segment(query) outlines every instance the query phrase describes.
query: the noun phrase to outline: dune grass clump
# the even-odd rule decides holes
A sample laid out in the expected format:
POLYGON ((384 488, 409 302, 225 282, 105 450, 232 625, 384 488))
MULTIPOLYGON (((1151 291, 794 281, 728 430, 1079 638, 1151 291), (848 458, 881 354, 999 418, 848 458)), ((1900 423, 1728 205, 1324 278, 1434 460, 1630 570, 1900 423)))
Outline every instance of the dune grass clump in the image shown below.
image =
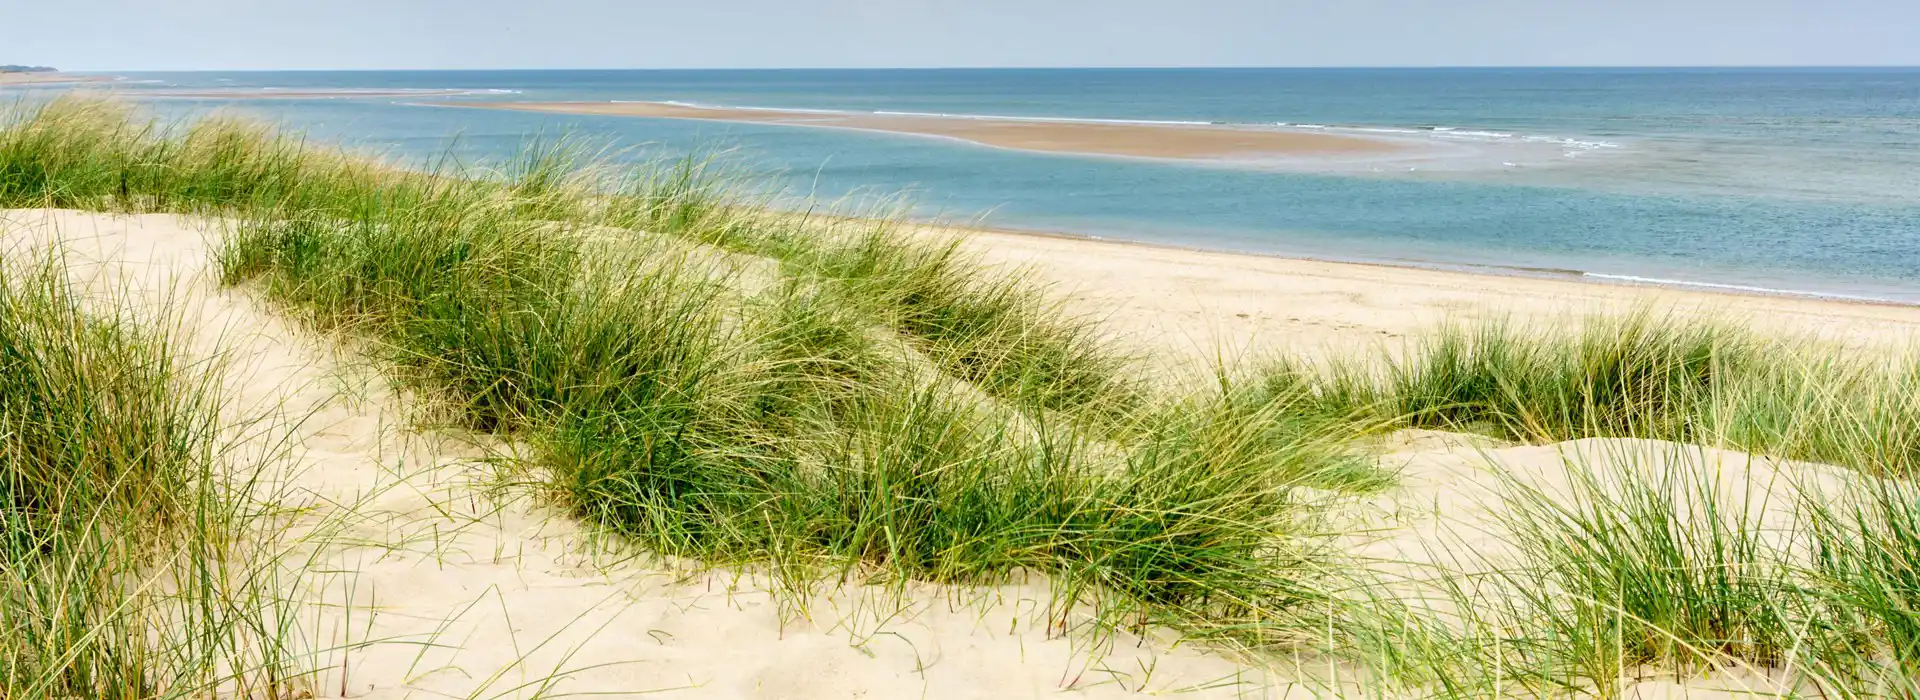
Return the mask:
POLYGON ((1830 497, 1808 498, 1802 509, 1809 513, 1814 580, 1823 594, 1824 613, 1836 621, 1835 628, 1845 633, 1832 643, 1824 665, 1846 687, 1876 688, 1882 697, 1920 697, 1920 487, 1907 479, 1862 479, 1844 492, 1830 497))
POLYGON ((843 293, 924 344, 929 357, 960 378, 1033 410, 1085 412, 1107 424, 1137 404, 1140 387, 1127 376, 1130 362, 1100 341, 1087 321, 1060 313, 1030 281, 985 273, 950 241, 919 240, 882 223, 850 236, 804 217, 751 212, 751 202, 704 160, 690 158, 627 174, 603 166, 583 143, 563 138, 537 143, 491 178, 457 168, 425 176, 314 148, 245 121, 209 118, 177 130, 139 121, 124 105, 66 96, 34 109, 18 110, 0 128, 0 204, 194 212, 218 210, 266 213, 285 221, 354 221, 412 208, 435 211, 412 220, 461 215, 448 210, 490 209, 490 221, 604 227, 669 234, 791 264, 844 286, 843 293))
MULTIPOLYGON (((950 246, 925 247, 896 240, 886 230, 792 246, 771 285, 746 285, 681 248, 607 237, 603 224, 548 220, 555 212, 592 209, 588 191, 577 205, 559 205, 552 186, 436 178, 425 187, 410 179, 375 198, 353 193, 310 210, 276 206, 240 217, 219 254, 227 281, 252 284, 318 325, 367 337, 424 394, 439 396, 467 427, 504 434, 535 447, 534 469, 580 514, 660 552, 718 564, 767 564, 795 580, 856 570, 885 579, 991 584, 1022 570, 1055 575, 1080 594, 1200 624, 1230 616, 1243 628, 1276 627, 1316 590, 1311 548, 1292 540, 1302 513, 1289 492, 1329 465, 1351 469, 1333 434, 1285 419, 1281 404, 1216 408, 1197 421, 1138 410, 1146 395, 1124 384, 1089 327, 1060 324, 1021 283, 1001 283, 970 269, 950 246), (1089 416, 1102 416, 1102 430, 1085 431, 1089 416)), ((560 177, 535 167, 541 183, 560 177)))
POLYGON ((991 394, 1032 410, 1065 412, 1109 424, 1141 407, 1143 386, 1126 375, 1131 362, 1101 340, 1089 319, 1077 318, 1041 296, 1033 282, 1016 274, 990 275, 954 241, 910 241, 880 226, 845 239, 830 241, 792 259, 805 271, 838 283, 853 301, 869 309, 918 343, 931 360, 958 378, 975 384, 991 394))
POLYGON ((1821 345, 1788 343, 1772 352, 1770 361, 1756 368, 1698 420, 1727 444, 1795 459, 1847 466, 1872 475, 1915 477, 1920 466, 1920 361, 1885 362, 1853 357, 1821 345))
POLYGON ((1746 664, 1756 668, 1787 667, 1821 629, 1811 628, 1813 596, 1784 553, 1800 534, 1762 520, 1768 508, 1791 509, 1791 503, 1768 503, 1766 494, 1746 491, 1756 484, 1738 484, 1694 455, 1625 454, 1602 460, 1613 468, 1570 463, 1566 491, 1510 483, 1503 523, 1525 563, 1512 570, 1527 579, 1512 582, 1522 611, 1516 616, 1537 625, 1531 637, 1539 679, 1584 678, 1605 686, 1649 668, 1684 669, 1746 664))
POLYGON ((198 121, 183 129, 169 129, 137 118, 125 105, 96 98, 62 96, 39 106, 15 108, 0 118, 0 206, 43 206, 115 210, 192 212, 241 206, 258 207, 318 201, 375 176, 372 164, 301 146, 300 142, 246 121, 217 118, 198 121))
POLYGON ((1415 581, 1411 608, 1387 599, 1353 620, 1351 634, 1394 697, 1640 697, 1702 682, 1735 695, 1778 697, 1881 697, 1866 674, 1845 675, 1842 665, 1859 670, 1864 630, 1850 614, 1837 615, 1830 592, 1807 567, 1805 522, 1793 518, 1792 496, 1772 501, 1756 473, 1706 461, 1699 448, 1651 443, 1600 445, 1602 453, 1569 454, 1563 469, 1540 474, 1495 470, 1499 495, 1491 532, 1457 532, 1456 536, 1497 539, 1448 552, 1435 569, 1415 581))
POLYGON ((1888 365, 1841 355, 1837 349, 1812 340, 1763 340, 1731 325, 1702 320, 1673 318, 1643 310, 1622 316, 1589 318, 1577 332, 1521 328, 1505 323, 1445 326, 1402 358, 1342 363, 1326 373, 1281 363, 1266 372, 1266 381, 1276 385, 1309 384, 1321 411, 1363 416, 1370 425, 1479 433, 1505 440, 1544 443, 1595 437, 1626 437, 1731 447, 1786 458, 1834 463, 1877 474, 1911 474, 1920 461, 1920 363, 1888 365))
POLYGON ((715 563, 768 563, 799 578, 858 568, 890 578, 974 583, 997 582, 1019 570, 1054 573, 1095 594, 1192 614, 1188 622, 1258 611, 1273 620, 1312 592, 1304 551, 1284 539, 1297 518, 1286 470, 1313 471, 1310 461, 1341 459, 1330 437, 1276 419, 1262 429, 1234 430, 1233 421, 1172 425, 1136 443, 1097 444, 1068 422, 1009 408, 981 385, 916 369, 915 341, 888 340, 889 326, 836 281, 802 274, 742 300, 722 274, 667 253, 641 260, 598 253, 588 237, 503 215, 513 204, 464 209, 420 221, 430 210, 398 210, 318 226, 267 218, 238 225, 221 256, 229 281, 249 281, 323 325, 364 333, 420 387, 445 396, 469 426, 517 437, 536 447, 539 468, 579 512, 658 551, 715 563))
POLYGON ((1595 319, 1572 337, 1491 324, 1477 328, 1446 327, 1407 363, 1393 365, 1386 390, 1390 407, 1412 426, 1487 432, 1506 439, 1554 441, 1596 436, 1649 437, 1687 441, 1699 438, 1692 418, 1753 361, 1754 343, 1737 331, 1710 324, 1674 321, 1643 312, 1620 319, 1595 319))
POLYGON ((188 698, 230 692, 284 694, 297 689, 275 600, 233 548, 247 517, 241 494, 227 486, 216 466, 215 402, 205 371, 176 364, 169 337, 138 327, 128 316, 88 311, 66 281, 60 257, 0 263, 0 698, 188 698))
POLYGON ((838 287, 840 294, 913 340, 942 369, 998 397, 1031 410, 1072 413, 1100 427, 1112 428, 1118 419, 1141 406, 1145 386, 1129 375, 1136 363, 1099 337, 1092 319, 1072 315, 1046 296, 1043 287, 1022 273, 991 273, 954 238, 904 235, 895 220, 847 221, 745 210, 738 194, 703 161, 689 159, 669 164, 659 173, 638 177, 628 193, 608 200, 606 221, 618 226, 671 233, 730 250, 777 259, 799 274, 821 278, 838 287))
POLYGON ((711 157, 691 156, 632 169, 625 176, 617 178, 589 220, 595 224, 623 230, 649 231, 684 237, 735 252, 784 259, 804 243, 795 239, 790 229, 772 225, 762 202, 745 195, 747 188, 726 174, 724 167, 711 157))

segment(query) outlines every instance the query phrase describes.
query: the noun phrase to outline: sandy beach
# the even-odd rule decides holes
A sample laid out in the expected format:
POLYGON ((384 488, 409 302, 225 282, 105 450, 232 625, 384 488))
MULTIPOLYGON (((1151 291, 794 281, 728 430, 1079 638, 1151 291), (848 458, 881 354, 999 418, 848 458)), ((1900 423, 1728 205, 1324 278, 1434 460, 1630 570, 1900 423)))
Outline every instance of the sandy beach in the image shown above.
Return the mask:
POLYGON ((1193 160, 1255 160, 1294 157, 1355 157, 1392 155, 1406 148, 1394 142, 1332 134, 1226 126, 1038 120, 855 113, 834 113, 703 107, 653 102, 502 102, 454 106, 576 114, 759 123, 791 126, 864 130, 955 139, 1007 149, 1113 156, 1193 160))
POLYGON ((1549 327, 1565 325, 1593 313, 1616 313, 1642 309, 1704 315, 1750 325, 1767 333, 1815 337, 1853 348, 1906 348, 1920 338, 1920 307, 1501 275, 1229 253, 1064 236, 988 230, 968 230, 970 245, 984 258, 1007 267, 1027 267, 1054 286, 1072 308, 1103 321, 1114 333, 1153 353, 1184 358, 1202 365, 1223 358, 1287 351, 1325 356, 1360 351, 1395 350, 1445 321, 1473 322, 1500 319, 1549 327))

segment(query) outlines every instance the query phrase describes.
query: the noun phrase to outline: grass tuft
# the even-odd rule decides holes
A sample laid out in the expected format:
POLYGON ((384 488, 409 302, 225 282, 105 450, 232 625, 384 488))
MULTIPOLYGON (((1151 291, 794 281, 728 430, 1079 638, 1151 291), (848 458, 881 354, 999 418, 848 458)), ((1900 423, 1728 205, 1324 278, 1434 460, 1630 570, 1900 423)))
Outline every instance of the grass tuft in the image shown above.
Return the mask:
MULTIPOLYGON (((518 465, 580 517, 667 556, 770 569, 794 592, 829 578, 995 585, 1036 573, 1054 578, 1066 604, 1092 603, 1111 620, 1168 622, 1263 650, 1312 651, 1428 695, 1477 698, 1508 692, 1619 695, 1638 678, 1736 670, 1821 684, 1830 697, 1911 696, 1915 652, 1916 458, 1920 456, 1920 371, 1808 343, 1764 340, 1732 325, 1644 313, 1589 321, 1570 334, 1498 324, 1447 327, 1403 356, 1320 368, 1290 360, 1195 391, 1160 384, 1030 275, 988 267, 958 243, 899 223, 774 212, 710 160, 691 159, 622 170, 576 140, 543 141, 501 170, 396 170, 228 119, 157 128, 113 104, 67 98, 15 113, 0 124, 0 205, 218 214, 229 226, 217 258, 226 284, 248 285, 312 325, 361 339, 408 388, 441 404, 460 425, 530 446, 518 465), (1478 575, 1442 572, 1429 581, 1374 581, 1320 529, 1397 486, 1393 469, 1356 452, 1354 439, 1400 427, 1472 432, 1523 443, 1621 437, 1624 453, 1565 464, 1565 482, 1550 486, 1508 475, 1497 523, 1512 556, 1478 575), (1789 519, 1731 474, 1638 448, 1659 440, 1850 466, 1859 480, 1802 495, 1789 519), (1394 597, 1410 585, 1456 607, 1447 615, 1394 597)), ((185 542, 207 542, 206 419, 156 347, 114 320, 82 320, 49 281, 9 278, 0 407, 7 473, 6 576, 7 672, 68 696, 218 683, 210 665, 155 666, 155 637, 116 586, 185 542)))
POLYGON ((69 285, 62 256, 34 254, 0 263, 0 698, 188 698, 237 691, 283 697, 299 689, 276 596, 237 544, 249 527, 248 493, 229 484, 218 449, 217 400, 211 378, 203 369, 181 365, 168 335, 147 330, 125 311, 88 305, 69 285))

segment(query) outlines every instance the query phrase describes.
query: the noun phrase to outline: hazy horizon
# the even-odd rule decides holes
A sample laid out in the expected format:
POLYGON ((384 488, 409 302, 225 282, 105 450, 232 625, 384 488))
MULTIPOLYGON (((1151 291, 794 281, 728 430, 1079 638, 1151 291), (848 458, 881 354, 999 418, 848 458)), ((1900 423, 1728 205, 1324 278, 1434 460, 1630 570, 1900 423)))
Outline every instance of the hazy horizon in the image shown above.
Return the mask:
POLYGON ((1105 70, 1325 70, 1410 70, 1487 70, 1644 70, 1648 71, 1725 70, 1781 70, 1785 71, 1870 70, 1906 71, 1920 69, 1918 64, 1827 64, 1617 65, 1209 65, 1031 65, 877 66, 776 66, 676 67, 590 66, 562 67, 421 67, 341 68, 68 68, 52 65, 63 72, 84 73, 179 73, 420 72, 580 72, 603 71, 714 72, 743 71, 876 71, 1105 70))
POLYGON ((1440 8, 1414 0, 1364 0, 1335 4, 1254 0, 1192 0, 1176 5, 1145 0, 983 0, 962 4, 915 1, 827 0, 803 4, 770 0, 635 6, 603 0, 561 0, 536 7, 506 0, 343 0, 325 5, 273 6, 241 0, 191 0, 159 6, 134 0, 84 0, 49 4, 0 0, 0 23, 13 28, 0 63, 38 64, 79 71, 301 70, 439 70, 1210 67, 1378 68, 1915 67, 1920 61, 1920 4, 1894 0, 1848 0, 1816 8, 1795 0, 1627 0, 1546 5, 1526 0, 1471 0, 1440 8))

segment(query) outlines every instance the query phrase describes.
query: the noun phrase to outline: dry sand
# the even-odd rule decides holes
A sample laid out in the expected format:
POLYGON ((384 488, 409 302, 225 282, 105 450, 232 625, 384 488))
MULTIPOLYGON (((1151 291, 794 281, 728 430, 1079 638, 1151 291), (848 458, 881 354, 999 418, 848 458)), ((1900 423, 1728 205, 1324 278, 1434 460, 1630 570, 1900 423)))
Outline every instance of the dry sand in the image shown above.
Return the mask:
POLYGON ((196 356, 228 358, 229 423, 274 414, 298 420, 290 463, 278 468, 288 505, 306 513, 287 530, 289 561, 302 562, 303 631, 316 651, 318 697, 528 697, 571 693, 700 698, 1025 698, 1076 690, 1085 697, 1126 697, 1142 691, 1191 691, 1195 697, 1294 697, 1264 673, 1155 632, 1145 639, 1123 634, 1095 644, 1082 634, 1060 635, 1048 626, 1049 590, 1044 581, 986 589, 912 588, 901 601, 859 586, 825 591, 803 612, 776 602, 764 578, 716 571, 697 575, 602 549, 566 518, 522 497, 497 498, 481 460, 490 453, 452 436, 414 429, 407 401, 331 341, 305 333, 246 292, 220 288, 210 268, 207 228, 170 215, 118 216, 35 210, 0 212, 0 249, 12 253, 28 242, 65 241, 76 280, 116 279, 149 300, 173 299, 196 356))
POLYGON ((865 130, 948 138, 1009 149, 1129 157, 1216 160, 1385 155, 1401 151, 1406 147, 1389 141, 1331 134, 1244 127, 1195 125, 1050 121, 1016 119, 714 108, 647 102, 493 102, 445 106, 455 106, 578 114, 706 120, 865 130))
MULTIPOLYGON (((717 572, 696 575, 604 549, 568 520, 525 497, 501 496, 481 461, 494 446, 415 426, 412 404, 338 343, 306 333, 243 290, 221 289, 210 272, 207 228, 182 218, 31 210, 0 212, 0 246, 64 239, 76 280, 118 279, 143 298, 175 300, 193 355, 226 357, 230 420, 273 414, 296 418, 286 464, 275 467, 287 502, 303 514, 288 528, 289 562, 300 562, 303 630, 316 654, 318 697, 533 697, 537 692, 659 697, 872 698, 1002 698, 1188 691, 1195 697, 1326 697, 1157 630, 1089 645, 1083 637, 1051 633, 1045 582, 966 590, 914 587, 900 603, 858 586, 823 592, 804 613, 777 602, 760 577, 717 572)), ((1407 335, 1442 317, 1482 317, 1511 311, 1538 320, 1651 300, 1743 314, 1785 330, 1817 332, 1858 344, 1885 344, 1909 337, 1920 320, 1916 309, 1703 294, 1228 255, 988 232, 972 243, 998 263, 1030 266, 1075 293, 1070 303, 1141 340, 1172 339, 1160 349, 1287 346, 1356 347, 1407 335)), ((1531 483, 1563 484, 1566 460, 1672 466, 1677 460, 1770 479, 1783 472, 1836 479, 1824 468, 1752 460, 1741 454, 1639 441, 1591 440, 1554 446, 1501 447, 1444 435, 1418 435, 1383 459, 1407 469, 1404 487, 1380 497, 1383 525, 1353 548, 1363 553, 1414 558, 1449 540, 1451 527, 1484 525, 1491 463, 1531 483)), ((1732 697, 1709 688, 1764 689, 1760 680, 1735 673, 1695 682, 1647 681, 1628 690, 1629 697, 1732 697)))
POLYGON ((1558 327, 1594 313, 1620 313, 1642 308, 1665 313, 1702 315, 1750 324, 1765 333, 1815 337, 1859 349, 1920 348, 1920 307, 1596 283, 1564 279, 1477 274, 1420 268, 1330 262, 1216 252, 1069 237, 993 231, 969 231, 971 247, 992 262, 1011 267, 1028 267, 1062 294, 1071 309, 1102 319, 1113 332, 1149 353, 1204 362, 1284 351, 1323 356, 1398 349, 1441 322, 1509 319, 1516 323, 1558 327))

